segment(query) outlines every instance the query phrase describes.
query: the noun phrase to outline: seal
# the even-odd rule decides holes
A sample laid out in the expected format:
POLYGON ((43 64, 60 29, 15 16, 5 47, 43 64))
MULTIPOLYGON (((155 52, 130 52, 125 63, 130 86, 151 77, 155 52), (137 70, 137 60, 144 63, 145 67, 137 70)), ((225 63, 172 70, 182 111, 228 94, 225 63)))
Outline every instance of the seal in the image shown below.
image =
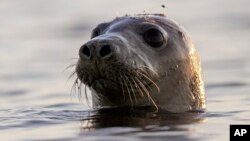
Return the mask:
POLYGON ((171 112, 202 111, 205 109, 205 96, 200 59, 188 34, 182 27, 175 22, 164 15, 160 14, 142 14, 133 16, 125 16, 116 18, 112 21, 99 24, 92 32, 91 39, 81 46, 79 53, 79 58, 75 70, 77 75, 77 79, 90 88, 92 96, 92 103, 94 108, 107 107, 132 107, 153 106, 158 109, 171 112))

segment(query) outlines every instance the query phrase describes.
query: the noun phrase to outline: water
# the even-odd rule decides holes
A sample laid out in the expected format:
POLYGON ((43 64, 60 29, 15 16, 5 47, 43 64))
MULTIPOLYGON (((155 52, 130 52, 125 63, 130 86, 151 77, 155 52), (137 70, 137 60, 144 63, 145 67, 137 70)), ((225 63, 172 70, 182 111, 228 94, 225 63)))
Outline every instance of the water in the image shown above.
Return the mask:
POLYGON ((62 0, 35 0, 11 0, 0 0, 0 109, 0 139, 8 141, 37 141, 44 140, 51 141, 58 140, 63 141, 74 140, 95 141, 99 140, 116 141, 164 140, 181 141, 185 140, 210 141, 229 141, 229 124, 250 124, 250 55, 250 19, 249 0, 230 1, 226 0, 214 0, 206 1, 194 0, 190 1, 172 0, 167 1, 161 0, 143 0, 136 1, 128 0, 124 1, 108 0, 103 1, 93 0, 74 0, 70 1, 62 0), (98 23, 110 20, 117 16, 144 12, 149 13, 164 13, 173 18, 180 23, 189 31, 202 58, 204 77, 206 87, 207 109, 205 113, 172 114, 168 113, 156 113, 150 109, 112 109, 94 110, 87 106, 85 101, 79 102, 76 95, 70 95, 70 90, 73 83, 73 79, 66 81, 73 69, 63 71, 67 66, 76 62, 77 54, 79 47, 89 38, 91 30, 98 23), (161 8, 162 3, 167 8, 161 8))

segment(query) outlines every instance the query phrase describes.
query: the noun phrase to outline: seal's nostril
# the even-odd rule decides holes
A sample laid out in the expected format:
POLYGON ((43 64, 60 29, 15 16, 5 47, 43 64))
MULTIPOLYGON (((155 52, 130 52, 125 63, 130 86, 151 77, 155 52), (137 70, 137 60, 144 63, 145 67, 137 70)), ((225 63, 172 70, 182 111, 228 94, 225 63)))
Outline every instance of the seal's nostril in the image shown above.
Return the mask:
POLYGON ((89 46, 83 45, 85 46, 82 46, 81 50, 81 54, 83 54, 87 56, 88 58, 90 55, 90 51, 88 47, 89 46))
POLYGON ((111 47, 109 45, 105 45, 101 48, 100 52, 100 56, 103 57, 111 53, 111 47))

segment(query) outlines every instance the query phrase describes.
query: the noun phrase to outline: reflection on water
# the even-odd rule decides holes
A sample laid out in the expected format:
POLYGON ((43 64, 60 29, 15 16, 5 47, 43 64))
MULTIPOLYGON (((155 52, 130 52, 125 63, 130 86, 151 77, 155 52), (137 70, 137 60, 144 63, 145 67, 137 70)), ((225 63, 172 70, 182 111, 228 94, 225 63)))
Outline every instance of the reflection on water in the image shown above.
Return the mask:
POLYGON ((201 1, 197 0, 186 1, 140 0, 136 1, 128 0, 117 1, 113 0, 100 1, 96 0, 87 0, 83 1, 75 0, 69 1, 55 0, 51 1, 47 0, 22 0, 0 0, 0 109, 0 140, 12 141, 29 140, 35 141, 46 140, 50 141, 55 140, 65 141, 80 140, 88 141, 99 140, 115 141, 120 140, 128 141, 152 140, 156 141, 167 140, 176 141, 197 140, 216 141, 229 140, 229 124, 250 124, 250 116, 250 58, 249 54, 250 38, 250 17, 249 0, 234 1, 222 0, 201 1), (79 47, 89 38, 92 28, 101 22, 108 21, 117 16, 128 14, 143 13, 164 13, 173 18, 184 26, 191 35, 201 55, 206 88, 207 104, 207 110, 203 113, 191 113, 179 114, 156 112, 150 108, 126 108, 94 110, 88 107, 85 101, 79 102, 76 95, 70 96, 70 90, 74 79, 67 81, 67 78, 73 70, 62 71, 69 65, 75 63, 79 47), (160 7, 165 4, 165 8, 160 7))
POLYGON ((155 112, 155 109, 150 107, 144 107, 142 108, 124 108, 102 109, 98 110, 92 115, 88 116, 88 119, 82 119, 82 124, 87 126, 82 126, 82 129, 95 129, 111 127, 139 127, 144 128, 148 126, 171 126, 187 124, 196 123, 200 122, 205 121, 201 114, 201 113, 196 112, 192 112, 183 114, 179 114, 155 112))
POLYGON ((188 137, 190 131, 191 133, 193 129, 185 125, 202 123, 206 121, 206 120, 203 114, 197 112, 193 112, 181 114, 155 112, 154 108, 146 107, 148 108, 124 108, 104 109, 98 110, 93 113, 86 118, 88 119, 81 119, 81 131, 80 136, 84 137, 85 136, 97 135, 98 136, 102 135, 111 136, 120 136, 118 135, 127 136, 132 136, 144 138, 148 137, 152 140, 153 137, 162 138, 168 138, 172 140, 177 140, 181 139, 190 140, 188 137))

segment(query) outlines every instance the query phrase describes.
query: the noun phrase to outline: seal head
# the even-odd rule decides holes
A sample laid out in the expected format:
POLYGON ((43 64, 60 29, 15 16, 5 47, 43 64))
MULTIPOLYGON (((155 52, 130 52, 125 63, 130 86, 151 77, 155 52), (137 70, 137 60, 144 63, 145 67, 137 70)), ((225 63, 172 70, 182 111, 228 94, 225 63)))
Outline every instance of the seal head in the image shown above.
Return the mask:
POLYGON ((76 68, 76 72, 79 80, 90 88, 92 92, 93 107, 127 107, 154 106, 160 109, 172 112, 182 112, 196 110, 205 110, 205 102, 204 89, 201 70, 200 59, 189 36, 182 27, 163 15, 137 15, 135 16, 125 16, 117 18, 110 22, 101 23, 93 30, 91 39, 82 46, 79 51, 79 59, 76 68))

